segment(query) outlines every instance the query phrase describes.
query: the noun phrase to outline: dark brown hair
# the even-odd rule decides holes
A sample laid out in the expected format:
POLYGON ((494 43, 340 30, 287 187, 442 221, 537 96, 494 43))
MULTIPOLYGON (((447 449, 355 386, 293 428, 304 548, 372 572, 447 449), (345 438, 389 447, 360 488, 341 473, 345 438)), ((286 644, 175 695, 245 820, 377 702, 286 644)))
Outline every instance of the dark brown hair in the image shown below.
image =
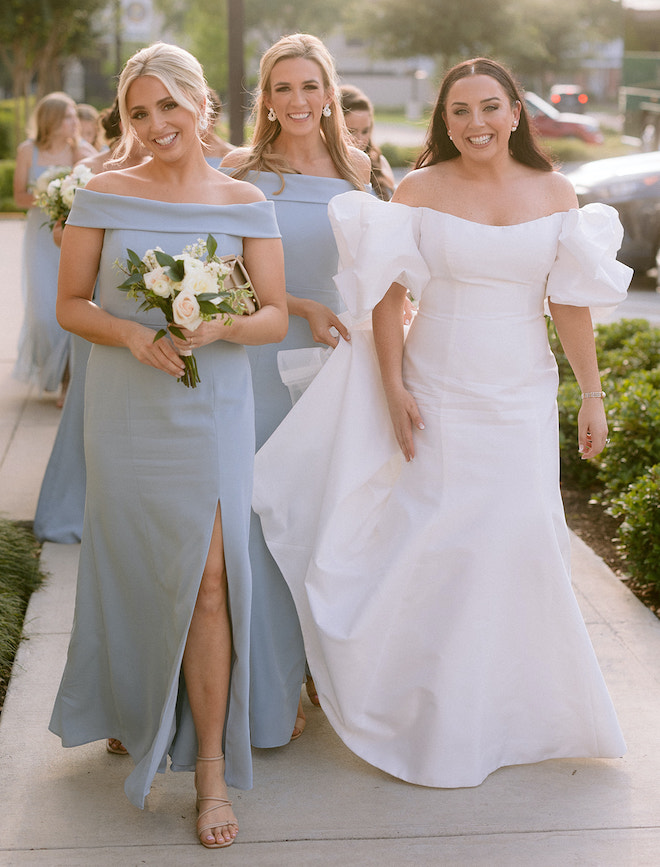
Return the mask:
MULTIPOLYGON (((385 180, 381 167, 382 152, 378 146, 373 143, 370 133, 365 151, 369 157, 371 164, 371 180, 372 186, 377 196, 384 201, 389 201, 394 191, 385 180)), ((340 89, 341 104, 344 115, 352 111, 368 111, 373 126, 374 112, 372 103, 366 95, 358 88, 349 84, 343 84, 340 89)))
POLYGON ((511 105, 520 104, 520 116, 517 130, 510 135, 509 148, 512 156, 521 163, 545 171, 552 171, 554 167, 548 157, 537 144, 530 122, 521 88, 512 75, 502 64, 487 58, 479 57, 459 63, 448 71, 443 79, 433 112, 423 149, 414 167, 418 168, 453 159, 461 154, 449 137, 444 117, 447 98, 451 88, 458 80, 475 75, 488 75, 500 84, 509 98, 511 105))

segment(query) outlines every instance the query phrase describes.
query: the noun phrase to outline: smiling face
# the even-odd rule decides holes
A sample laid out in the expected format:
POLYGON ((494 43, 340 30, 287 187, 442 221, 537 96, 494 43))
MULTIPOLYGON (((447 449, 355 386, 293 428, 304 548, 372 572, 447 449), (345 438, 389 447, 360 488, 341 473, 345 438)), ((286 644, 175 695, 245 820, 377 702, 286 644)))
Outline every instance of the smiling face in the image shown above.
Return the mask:
POLYGON ((509 97, 501 84, 489 75, 472 75, 460 79, 453 84, 448 93, 443 118, 454 144, 462 156, 482 159, 500 153, 508 153, 509 140, 513 126, 518 124, 521 106, 517 103, 512 106, 509 97))
POLYGON ((193 112, 182 106, 172 97, 163 83, 157 77, 146 75, 135 79, 127 91, 126 103, 132 129, 145 147, 154 155, 169 160, 180 156, 188 150, 194 142, 200 143, 197 133, 197 117, 193 112))
POLYGON ((322 70, 316 62, 303 58, 293 58, 279 61, 273 67, 271 75, 269 92, 264 95, 264 104, 275 111, 283 132, 296 135, 306 134, 320 130, 321 115, 323 107, 330 97, 330 93, 324 85, 322 70))

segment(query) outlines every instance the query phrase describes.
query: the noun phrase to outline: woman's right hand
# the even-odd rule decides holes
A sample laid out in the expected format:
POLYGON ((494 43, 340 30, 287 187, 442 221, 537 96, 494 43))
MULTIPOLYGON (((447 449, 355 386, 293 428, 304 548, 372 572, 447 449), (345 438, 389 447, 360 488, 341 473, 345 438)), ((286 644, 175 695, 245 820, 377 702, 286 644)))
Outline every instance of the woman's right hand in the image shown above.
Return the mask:
MULTIPOLYGON (((300 315, 307 319, 313 338, 317 343, 321 343, 334 348, 339 344, 339 338, 330 329, 335 329, 345 340, 350 341, 350 333, 342 321, 331 309, 317 301, 306 299, 302 305, 300 312, 296 311, 295 315, 300 315)), ((302 301, 300 298, 295 300, 302 301)))
POLYGON ((185 371, 184 363, 167 335, 154 342, 154 331, 138 323, 127 321, 128 329, 125 344, 137 360, 144 364, 151 366, 177 378, 181 377, 185 371))
POLYGON ((416 402, 412 395, 402 386, 394 392, 387 392, 387 398, 388 406, 395 436, 406 461, 412 461, 415 455, 414 436, 414 430, 424 430, 424 424, 416 402))

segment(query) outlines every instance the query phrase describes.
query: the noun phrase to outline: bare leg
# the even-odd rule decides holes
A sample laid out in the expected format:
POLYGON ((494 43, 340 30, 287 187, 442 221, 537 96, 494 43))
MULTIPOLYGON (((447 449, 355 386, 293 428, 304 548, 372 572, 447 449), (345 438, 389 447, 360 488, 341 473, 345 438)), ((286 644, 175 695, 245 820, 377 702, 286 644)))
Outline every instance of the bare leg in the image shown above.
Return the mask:
MULTIPOLYGON (((228 695, 232 647, 230 622, 228 610, 228 593, 220 512, 219 507, 216 513, 209 552, 192 618, 183 659, 183 670, 198 741, 198 756, 206 758, 222 756, 222 738, 228 695)), ((202 808, 212 807, 215 799, 227 797, 223 761, 210 762, 200 761, 196 768, 196 785, 202 808)), ((231 807, 218 805, 204 817, 204 826, 217 820, 218 824, 204 833, 204 840, 209 843, 231 843, 238 832, 238 824, 231 807)))

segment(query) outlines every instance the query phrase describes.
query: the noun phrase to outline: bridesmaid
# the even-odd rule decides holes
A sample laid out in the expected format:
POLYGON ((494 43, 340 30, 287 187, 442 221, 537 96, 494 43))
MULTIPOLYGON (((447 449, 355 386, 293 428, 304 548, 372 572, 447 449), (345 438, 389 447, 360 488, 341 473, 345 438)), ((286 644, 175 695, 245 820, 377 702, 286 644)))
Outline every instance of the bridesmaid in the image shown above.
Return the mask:
MULTIPOLYGON (((371 167, 367 154, 350 145, 339 98, 339 90, 333 59, 320 39, 305 33, 282 37, 261 58, 259 89, 255 107, 255 128, 251 146, 231 151, 222 161, 222 169, 233 169, 232 176, 252 182, 274 203, 284 246, 289 328, 284 343, 256 346, 248 349, 254 382, 257 449, 265 442, 291 408, 291 398, 278 373, 277 354, 280 349, 338 345, 337 335, 350 340, 348 331, 337 315, 344 308, 332 279, 337 270, 338 253, 327 214, 327 204, 335 195, 355 189, 362 191, 369 182, 371 167)), ((253 574, 250 710, 252 744, 258 747, 278 747, 301 735, 306 721, 299 695, 305 674, 305 655, 300 627, 291 595, 264 541, 258 516, 251 515, 250 552, 253 574)), ((313 684, 308 681, 308 691, 313 701, 313 684)))
POLYGON ((135 167, 97 174, 76 196, 63 234, 57 310, 62 325, 93 343, 87 367, 84 428, 87 488, 74 621, 67 660, 49 727, 68 747, 112 737, 120 740, 136 764, 124 786, 131 803, 142 808, 156 772, 166 770, 169 755, 173 771, 195 770, 199 842, 210 849, 232 845, 239 827, 227 796, 227 785, 250 789, 252 778, 248 715, 250 588, 248 541, 254 443, 254 413, 246 345, 281 340, 287 329, 283 255, 273 207, 254 186, 225 177, 206 162, 201 138, 209 122, 207 85, 199 62, 177 46, 157 43, 129 58, 120 78, 118 94, 123 134, 116 156, 123 158, 136 138, 153 153, 151 159, 135 167), (182 335, 153 339, 166 323, 161 310, 146 311, 118 286, 117 260, 125 259, 129 248, 142 257, 158 246, 175 255, 212 233, 222 254, 242 254, 262 307, 253 315, 205 321, 181 329, 182 335), (185 370, 182 355, 194 351, 201 379, 195 389, 178 382, 185 370))
POLYGON ((341 88, 341 102, 347 127, 356 145, 369 156, 371 163, 371 184, 378 198, 388 202, 391 198, 396 187, 396 183, 392 169, 382 151, 372 140, 374 124, 374 110, 371 101, 361 90, 351 84, 344 84, 341 88))
POLYGON ((82 158, 96 154, 93 147, 81 138, 76 104, 66 93, 54 92, 42 98, 37 104, 31 123, 30 137, 18 146, 13 185, 14 200, 19 207, 28 209, 23 256, 23 289, 25 312, 14 375, 19 380, 36 384, 40 391, 56 392, 63 379, 68 360, 70 337, 58 324, 55 313, 59 252, 41 209, 35 206, 34 186, 40 175, 52 168, 70 168, 82 158))
MULTIPOLYGON (((32 530, 39 541, 50 541, 62 544, 73 544, 81 541, 83 523, 86 479, 83 440, 83 420, 85 375, 91 344, 75 333, 71 336, 70 379, 56 436, 41 486, 32 530)), ((122 138, 118 104, 116 99, 113 106, 103 112, 100 120, 109 149, 79 161, 96 174, 112 169, 134 167, 150 156, 139 142, 134 142, 128 156, 119 163, 113 163, 113 155, 122 138)), ((53 240, 60 247, 63 228, 58 222, 53 229, 53 240)), ((109 745, 109 751, 125 754, 125 749, 109 745)))

